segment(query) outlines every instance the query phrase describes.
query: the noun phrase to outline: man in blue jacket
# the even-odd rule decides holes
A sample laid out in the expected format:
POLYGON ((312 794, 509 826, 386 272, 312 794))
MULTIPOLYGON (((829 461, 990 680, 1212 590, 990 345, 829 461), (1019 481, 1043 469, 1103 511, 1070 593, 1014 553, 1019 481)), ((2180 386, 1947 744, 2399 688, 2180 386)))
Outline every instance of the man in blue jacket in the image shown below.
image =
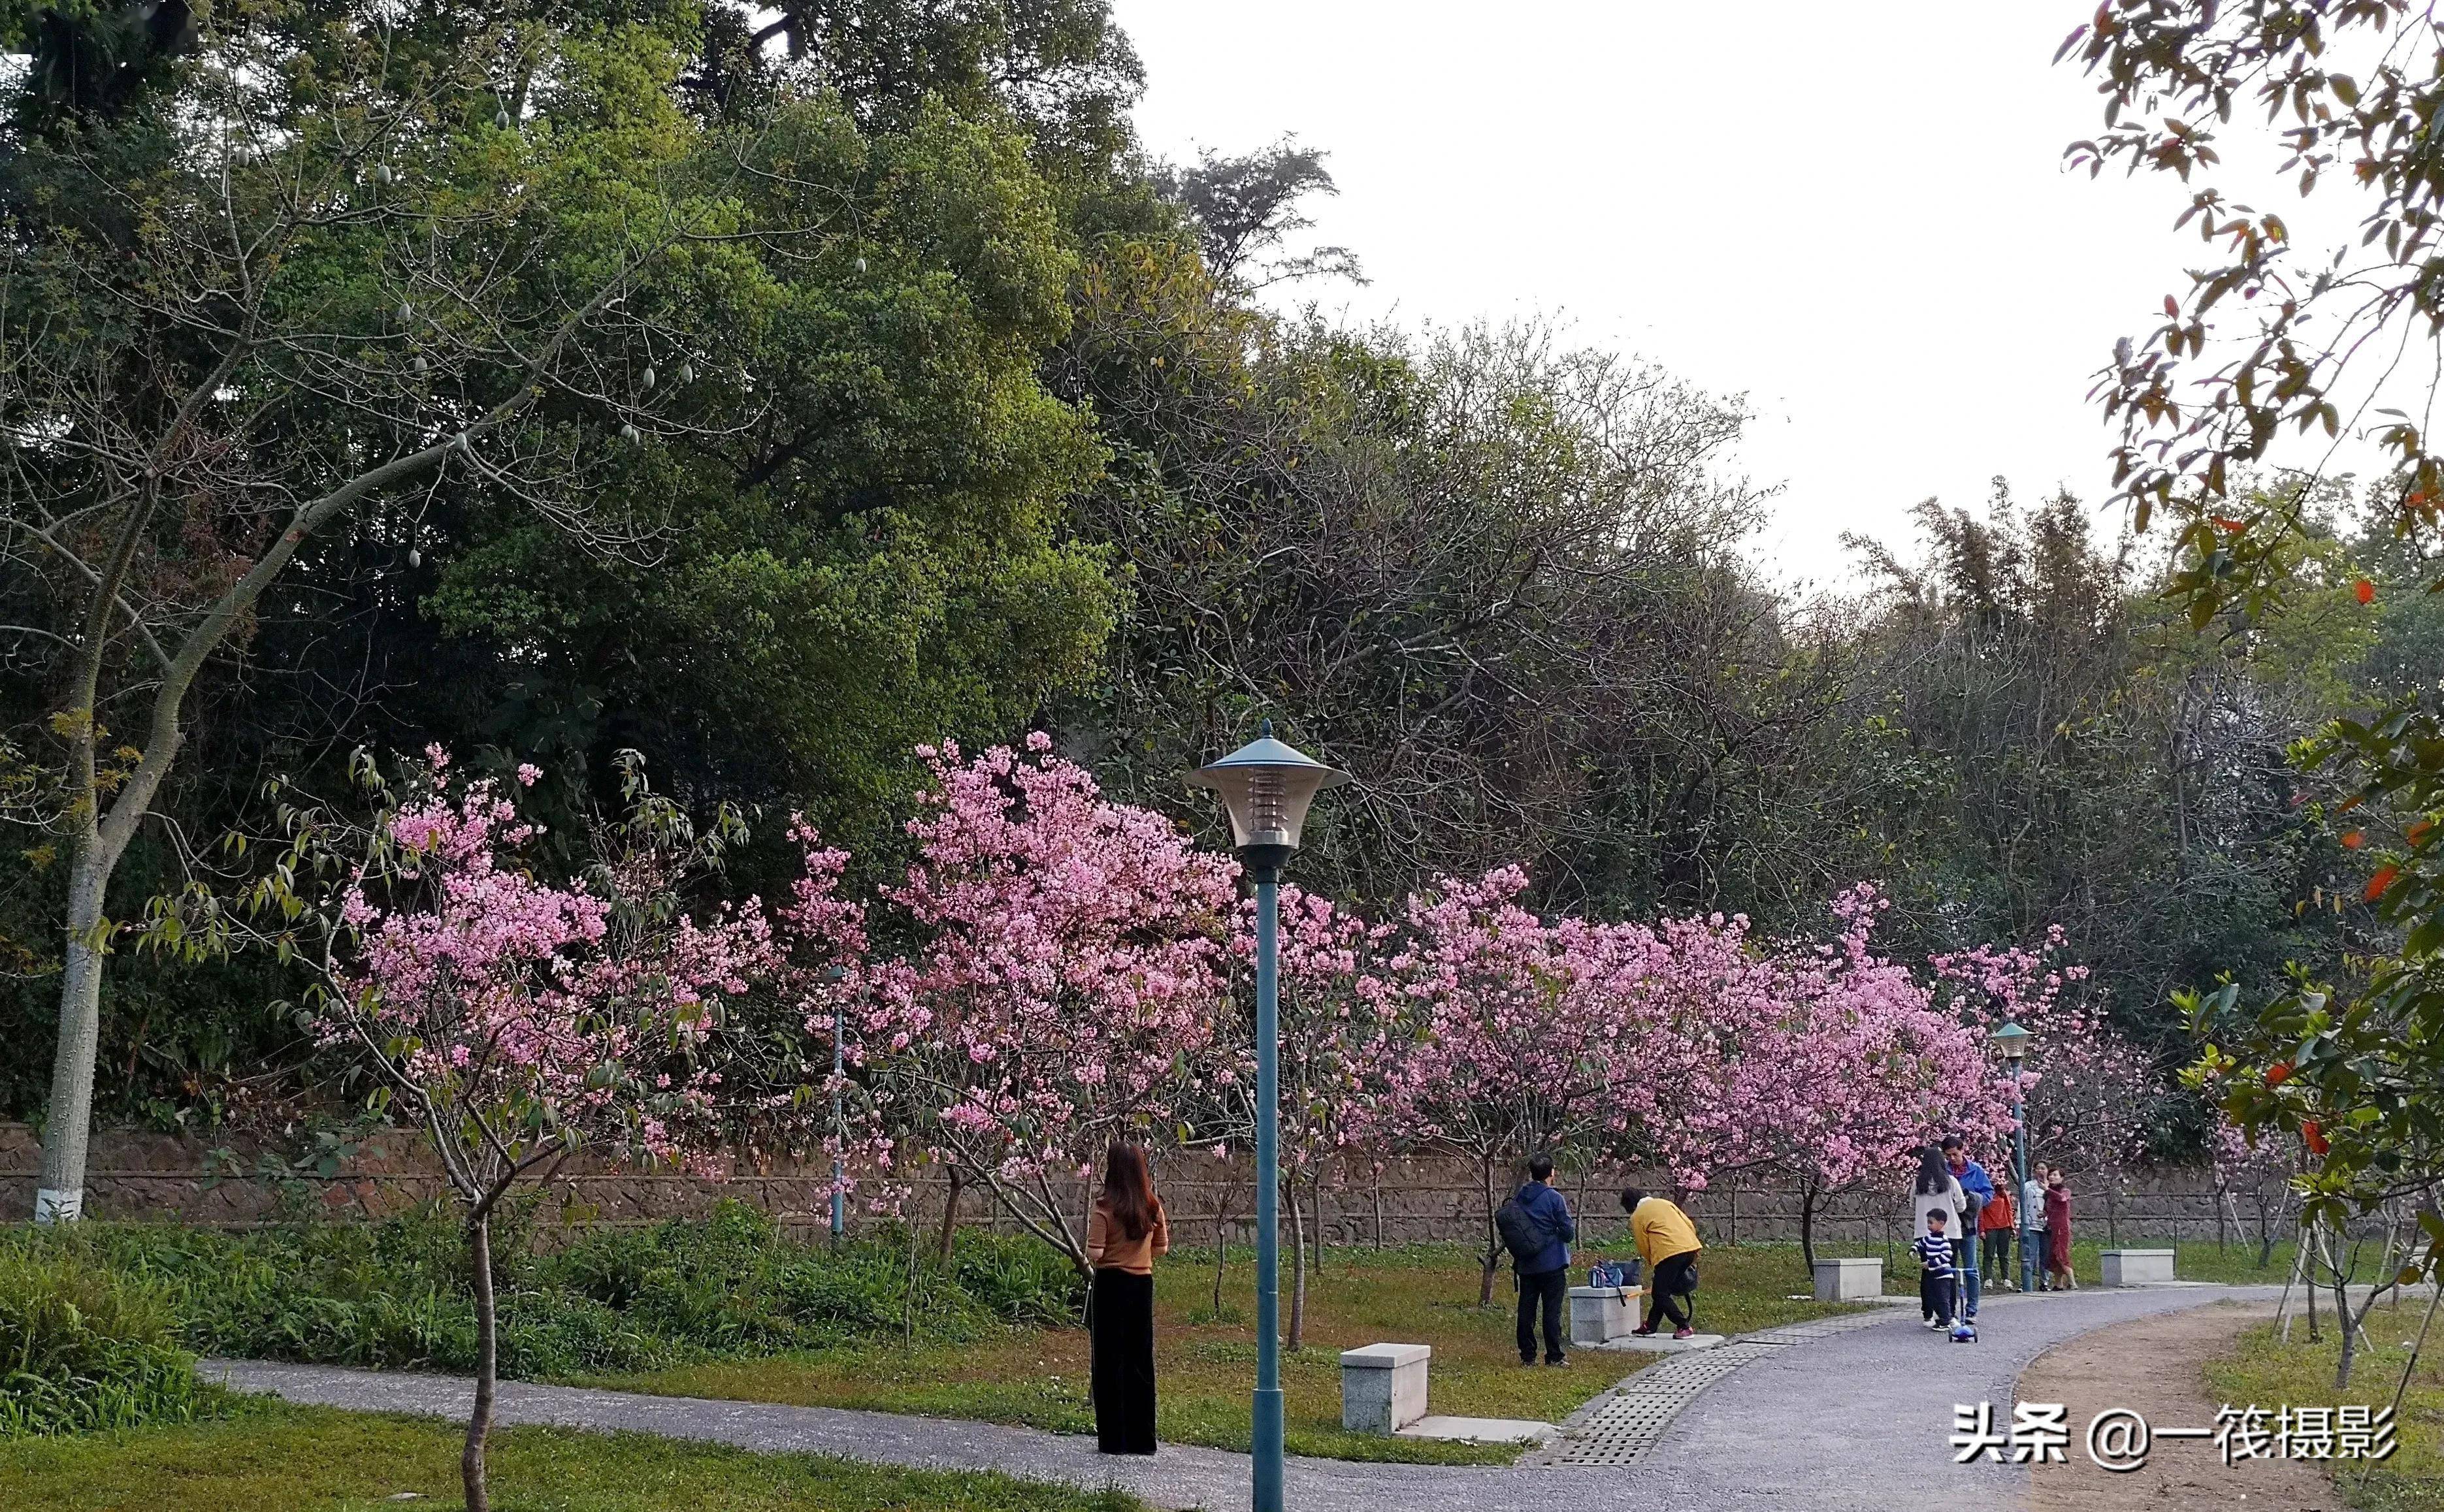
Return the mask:
POLYGON ((1517 1342, 1523 1366, 1536 1362, 1536 1318, 1541 1305, 1545 1362, 1551 1367, 1565 1363, 1564 1343, 1571 1254, 1568 1244, 1576 1239, 1576 1229, 1565 1198, 1549 1184, 1555 1167, 1548 1156, 1539 1152, 1528 1161, 1529 1181, 1521 1187, 1512 1201, 1528 1214, 1546 1243, 1531 1254, 1512 1251, 1519 1291, 1517 1342))
POLYGON ((1977 1250, 1977 1216, 1996 1194, 1991 1179, 1982 1165, 1967 1156, 1964 1138, 1956 1134, 1943 1137, 1940 1148, 1948 1167, 1969 1199, 1969 1211, 1953 1242, 1960 1284, 1961 1315, 1966 1320, 1976 1318, 1982 1287, 1977 1250))

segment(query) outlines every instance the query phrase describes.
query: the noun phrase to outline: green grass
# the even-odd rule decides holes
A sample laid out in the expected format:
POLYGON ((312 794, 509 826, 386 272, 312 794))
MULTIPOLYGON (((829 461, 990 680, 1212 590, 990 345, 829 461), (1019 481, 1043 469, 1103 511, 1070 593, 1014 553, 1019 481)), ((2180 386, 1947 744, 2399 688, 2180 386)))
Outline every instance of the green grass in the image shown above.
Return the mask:
MULTIPOLYGON (((221 1421, 42 1439, 0 1440, 0 1505, 17 1512, 371 1512, 401 1505, 441 1512, 463 1507, 458 1477, 459 1431, 430 1420, 250 1403, 221 1421)), ((816 1455, 772 1455, 632 1434, 604 1435, 521 1427, 495 1433, 490 1455, 491 1497, 497 1512, 1142 1512, 1141 1503, 1113 1490, 1094 1495, 998 1475, 875 1467, 816 1455)))
MULTIPOLYGON (((1614 1352, 1577 1351, 1564 1369, 1518 1366, 1513 1333, 1514 1296, 1507 1270, 1497 1279, 1494 1307, 1480 1310, 1475 1260, 1455 1245, 1420 1245, 1386 1251, 1328 1250, 1323 1276, 1310 1280, 1305 1347, 1283 1360, 1287 1442, 1294 1453, 1351 1459, 1506 1464, 1518 1450, 1349 1434, 1341 1430, 1339 1351, 1380 1340, 1432 1345, 1431 1403, 1435 1413, 1557 1421, 1652 1358, 1614 1352)), ((862 1346, 699 1363, 646 1373, 584 1377, 586 1383, 657 1392, 968 1417, 1074 1432, 1090 1430, 1087 1336, 1079 1329, 1033 1329, 963 1345, 862 1346)), ((1212 1258, 1176 1252, 1157 1268, 1158 1434, 1167 1442, 1247 1448, 1254 1355, 1252 1269, 1243 1255, 1227 1265, 1223 1316, 1213 1317, 1212 1258)), ((1795 1246, 1709 1248, 1701 1262, 1697 1322, 1710 1332, 1736 1333, 1842 1311, 1787 1295, 1808 1289, 1795 1246)))
MULTIPOLYGON (((2334 1383, 2339 1353, 2328 1312, 2323 1343, 2308 1343, 2305 1322, 2294 1323, 2291 1343, 2284 1344, 2270 1324, 2245 1332, 2232 1355, 2208 1363, 2205 1374, 2211 1392, 2227 1403, 2262 1406, 2365 1404, 2381 1409, 2391 1401, 2426 1307, 2423 1299, 2402 1306, 2379 1305, 2366 1322, 2368 1338, 2378 1349, 2356 1355, 2351 1387, 2338 1391, 2334 1383)), ((2364 1512, 2444 1512, 2444 1328, 2433 1333, 2404 1398, 2398 1421, 2400 1450, 2387 1460, 2370 1465, 2336 1463, 2335 1484, 2351 1505, 2364 1512)))

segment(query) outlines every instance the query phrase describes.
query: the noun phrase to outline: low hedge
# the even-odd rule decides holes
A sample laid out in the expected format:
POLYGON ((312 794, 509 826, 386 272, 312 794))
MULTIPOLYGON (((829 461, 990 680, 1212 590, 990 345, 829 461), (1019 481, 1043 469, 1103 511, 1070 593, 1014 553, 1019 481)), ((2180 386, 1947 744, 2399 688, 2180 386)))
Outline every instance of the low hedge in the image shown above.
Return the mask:
MULTIPOLYGON (((1083 1302, 1083 1285, 1062 1259, 1035 1242, 963 1232, 947 1264, 901 1233, 831 1246, 790 1240, 759 1211, 729 1203, 709 1217, 629 1229, 595 1228, 538 1245, 510 1234, 496 1242, 502 1374, 531 1378, 646 1370, 696 1360, 822 1348, 883 1337, 969 1339, 1004 1326, 1075 1320, 1083 1302)), ((372 1225, 303 1225, 232 1234, 158 1225, 83 1224, 67 1229, 20 1229, 0 1247, 63 1257, 159 1290, 176 1316, 179 1340, 201 1354, 340 1364, 472 1370, 476 1334, 463 1236, 451 1208, 438 1207, 372 1225)))

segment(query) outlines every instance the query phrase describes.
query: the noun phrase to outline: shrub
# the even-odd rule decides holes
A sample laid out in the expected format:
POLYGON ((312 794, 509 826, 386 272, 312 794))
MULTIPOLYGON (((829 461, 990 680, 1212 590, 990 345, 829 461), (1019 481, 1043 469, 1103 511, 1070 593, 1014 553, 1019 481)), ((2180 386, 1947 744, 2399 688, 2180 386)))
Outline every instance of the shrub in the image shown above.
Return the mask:
POLYGON ((206 1396, 190 1355, 177 1346, 177 1319, 166 1291, 157 1284, 82 1263, 72 1254, 0 1251, 0 1434, 46 1434, 193 1420, 206 1396))
MULTIPOLYGON (((846 1345, 872 1338, 969 1339, 1009 1326, 1076 1321, 1084 1289, 1064 1259, 1030 1240, 963 1234, 948 1265, 899 1232, 831 1245, 795 1242, 756 1210, 728 1203, 704 1219, 560 1234, 558 1248, 521 1244, 497 1248, 503 1374, 529 1377, 617 1374, 706 1358, 846 1345)), ((0 1231, 0 1253, 61 1256, 156 1289, 175 1312, 182 1342, 200 1353, 338 1364, 471 1370, 475 1362, 475 1325, 462 1234, 449 1213, 437 1208, 370 1225, 310 1225, 229 1234, 150 1225, 82 1224, 66 1229, 0 1231)))

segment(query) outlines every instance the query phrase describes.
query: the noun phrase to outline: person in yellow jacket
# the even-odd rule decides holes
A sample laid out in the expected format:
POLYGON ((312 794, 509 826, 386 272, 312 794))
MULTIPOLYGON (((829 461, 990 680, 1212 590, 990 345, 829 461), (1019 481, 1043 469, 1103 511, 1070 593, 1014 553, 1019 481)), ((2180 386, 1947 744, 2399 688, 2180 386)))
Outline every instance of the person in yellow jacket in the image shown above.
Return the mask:
POLYGON ((1621 1193, 1622 1208, 1629 1217, 1633 1241, 1647 1268, 1650 1307, 1643 1325, 1634 1331, 1639 1336, 1654 1336, 1660 1320, 1668 1317, 1675 1325, 1674 1338, 1682 1340, 1694 1337, 1686 1299, 1696 1288, 1695 1261, 1702 1246, 1694 1225, 1684 1211, 1670 1200, 1632 1187, 1621 1193))

